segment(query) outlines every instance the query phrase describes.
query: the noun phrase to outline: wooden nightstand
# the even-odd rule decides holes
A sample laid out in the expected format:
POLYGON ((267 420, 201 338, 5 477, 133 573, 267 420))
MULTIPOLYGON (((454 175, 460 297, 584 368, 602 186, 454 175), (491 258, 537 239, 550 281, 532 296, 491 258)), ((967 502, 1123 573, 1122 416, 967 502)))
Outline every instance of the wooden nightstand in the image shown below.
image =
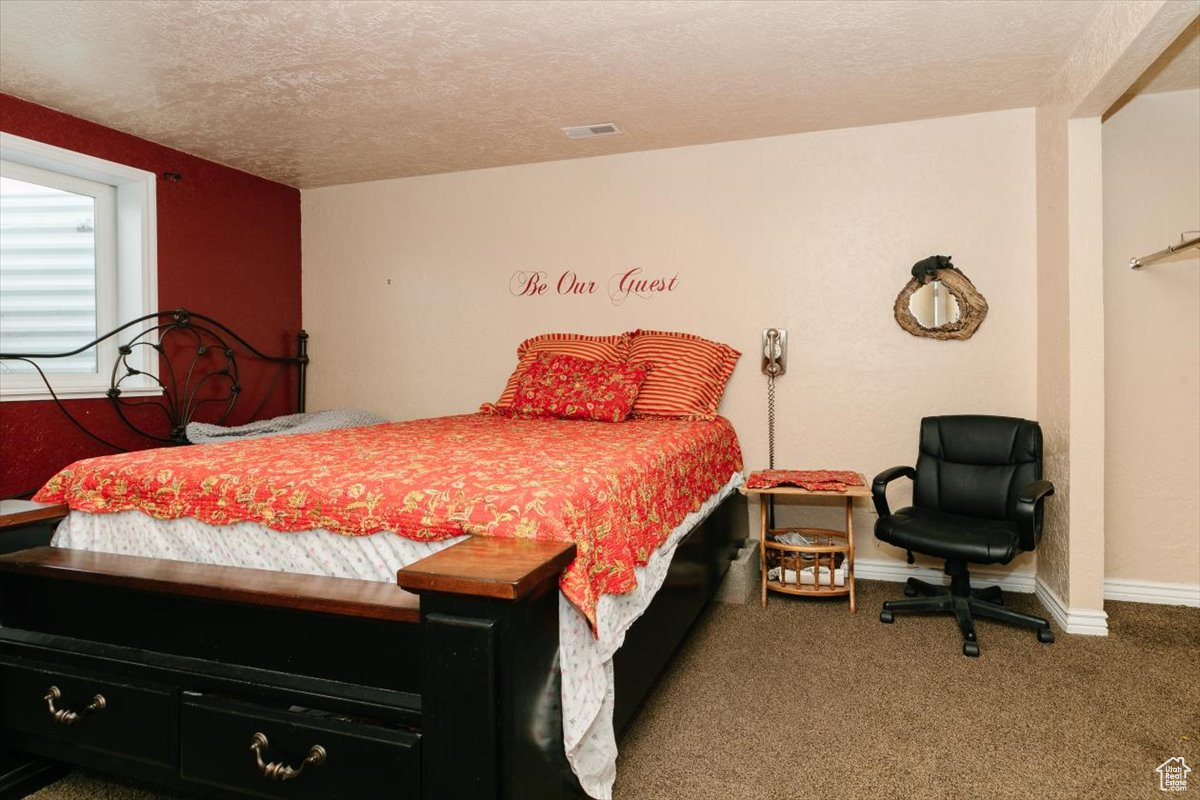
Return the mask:
POLYGON ((1 500, 0 505, 0 554, 49 544, 54 528, 68 513, 67 504, 49 504, 23 500, 1 500))
POLYGON ((862 485, 846 487, 845 491, 812 491, 794 486, 780 486, 769 488, 742 488, 743 494, 760 496, 760 528, 761 602, 765 608, 768 589, 783 593, 807 596, 828 596, 849 595, 850 612, 856 612, 854 579, 853 502, 856 497, 870 497, 870 489, 861 473, 856 473, 862 485), (769 528, 767 499, 770 495, 794 498, 801 502, 813 498, 842 498, 845 502, 845 531, 820 528, 769 528), (815 541, 811 544, 788 544, 770 538, 795 533, 815 541), (779 580, 768 580, 768 555, 780 568, 779 580), (845 579, 843 585, 838 586, 835 577, 839 556, 845 563, 845 579), (828 585, 822 583, 826 568, 828 572, 828 585), (813 582, 807 583, 806 575, 811 576, 813 582), (786 580, 790 572, 794 580, 786 580))

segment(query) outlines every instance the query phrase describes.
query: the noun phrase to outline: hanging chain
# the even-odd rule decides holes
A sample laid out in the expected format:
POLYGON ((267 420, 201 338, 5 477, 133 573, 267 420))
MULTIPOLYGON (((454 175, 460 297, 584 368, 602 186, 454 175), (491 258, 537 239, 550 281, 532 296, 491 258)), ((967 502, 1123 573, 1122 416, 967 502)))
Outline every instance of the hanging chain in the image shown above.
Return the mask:
MULTIPOLYGON (((768 438, 768 449, 769 453, 768 464, 768 469, 774 469, 775 465, 775 375, 770 370, 767 374, 768 438)), ((765 499, 769 503, 768 514, 768 530, 775 529, 775 497, 772 495, 765 499)))
POLYGON ((769 468, 774 470, 775 464, 775 375, 768 373, 767 395, 768 413, 768 428, 769 468))

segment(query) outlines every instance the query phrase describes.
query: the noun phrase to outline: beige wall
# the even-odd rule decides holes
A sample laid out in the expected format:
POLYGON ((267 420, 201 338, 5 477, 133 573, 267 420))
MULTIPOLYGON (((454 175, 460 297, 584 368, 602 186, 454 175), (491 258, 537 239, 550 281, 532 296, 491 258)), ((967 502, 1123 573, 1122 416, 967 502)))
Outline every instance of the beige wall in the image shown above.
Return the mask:
POLYGON ((1070 449, 1070 331, 1068 275, 1067 176, 1067 128, 1065 111, 1043 106, 1036 110, 1037 194, 1037 263, 1044 266, 1037 270, 1038 317, 1037 322, 1037 416, 1043 428, 1046 477, 1054 481, 1057 493, 1046 503, 1044 534, 1038 550, 1037 574, 1049 591, 1065 602, 1069 599, 1071 466, 1070 449))
POLYGON ((1037 412, 1046 435, 1047 473, 1058 484, 1055 499, 1047 505, 1047 527, 1037 564, 1037 590, 1045 605, 1068 632, 1103 634, 1108 631, 1103 606, 1105 570, 1104 468, 1105 448, 1104 310, 1101 116, 1195 18, 1194 4, 1151 0, 1144 2, 1110 2, 1103 5, 1048 87, 1036 110, 1036 146, 1038 297, 1037 412))
MULTIPOLYGON (((868 473, 914 460, 921 415, 962 412, 1036 416, 1036 269, 1033 111, 1016 111, 316 189, 303 192, 304 319, 313 337, 312 406, 360 405, 399 419, 463 412, 496 398, 515 362, 515 346, 525 337, 554 329, 606 334, 640 327, 685 330, 726 342, 744 352, 721 407, 739 431, 749 468, 766 465, 765 379, 759 371, 757 348, 762 327, 786 327, 791 337, 788 373, 778 381, 778 466, 849 467, 868 473), (949 254, 990 302, 990 316, 969 342, 942 342, 911 337, 893 321, 892 305, 914 262, 931 254, 949 254), (634 266, 653 276, 679 275, 675 292, 614 305, 605 294, 608 278, 634 266), (552 283, 547 295, 533 298, 510 295, 509 280, 517 270, 546 270, 552 283), (598 284, 594 296, 558 296, 553 282, 566 269, 598 284)), ((893 558, 895 549, 875 547, 866 506, 859 510, 861 556, 893 558)), ((908 500, 905 486, 894 502, 908 500)))
POLYGON ((1200 90, 1138 96, 1103 124, 1106 448, 1105 455, 1106 578, 1200 584, 1200 250, 1186 251, 1136 273, 1128 268, 1129 258, 1154 252, 1178 241, 1180 231, 1200 229, 1200 90))

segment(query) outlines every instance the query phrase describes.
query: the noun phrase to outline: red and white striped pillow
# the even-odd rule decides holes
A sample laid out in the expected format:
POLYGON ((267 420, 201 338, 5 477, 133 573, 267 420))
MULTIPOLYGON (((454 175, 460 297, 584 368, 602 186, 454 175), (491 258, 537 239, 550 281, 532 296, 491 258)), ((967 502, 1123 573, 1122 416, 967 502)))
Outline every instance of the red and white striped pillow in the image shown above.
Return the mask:
POLYGON ((593 361, 625 362, 629 360, 630 338, 628 334, 601 336, 565 333, 550 333, 533 337, 522 342, 517 349, 518 363, 495 406, 501 409, 511 409, 521 375, 536 362, 539 356, 546 353, 567 355, 593 361))
POLYGON ((649 362, 654 366, 645 380, 633 406, 633 416, 712 419, 715 415, 727 382, 741 354, 729 346, 686 333, 636 330, 631 333, 628 360, 632 362, 649 362))

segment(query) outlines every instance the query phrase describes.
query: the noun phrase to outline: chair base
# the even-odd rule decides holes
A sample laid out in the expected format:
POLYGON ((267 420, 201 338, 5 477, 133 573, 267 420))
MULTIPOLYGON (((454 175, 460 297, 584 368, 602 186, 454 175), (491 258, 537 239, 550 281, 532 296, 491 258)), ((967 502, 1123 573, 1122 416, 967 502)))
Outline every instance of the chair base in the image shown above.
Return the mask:
POLYGON ((912 599, 886 601, 880 615, 881 622, 890 623, 894 622, 894 612, 937 613, 953 613, 963 636, 963 653, 967 656, 979 656, 979 649, 974 624, 975 617, 1010 623, 1036 630, 1039 642, 1053 643, 1054 637, 1047 620, 1004 607, 1000 588, 995 586, 972 590, 969 584, 969 575, 964 565, 948 562, 946 571, 953 578, 949 588, 938 586, 913 578, 908 579, 904 593, 912 599))

